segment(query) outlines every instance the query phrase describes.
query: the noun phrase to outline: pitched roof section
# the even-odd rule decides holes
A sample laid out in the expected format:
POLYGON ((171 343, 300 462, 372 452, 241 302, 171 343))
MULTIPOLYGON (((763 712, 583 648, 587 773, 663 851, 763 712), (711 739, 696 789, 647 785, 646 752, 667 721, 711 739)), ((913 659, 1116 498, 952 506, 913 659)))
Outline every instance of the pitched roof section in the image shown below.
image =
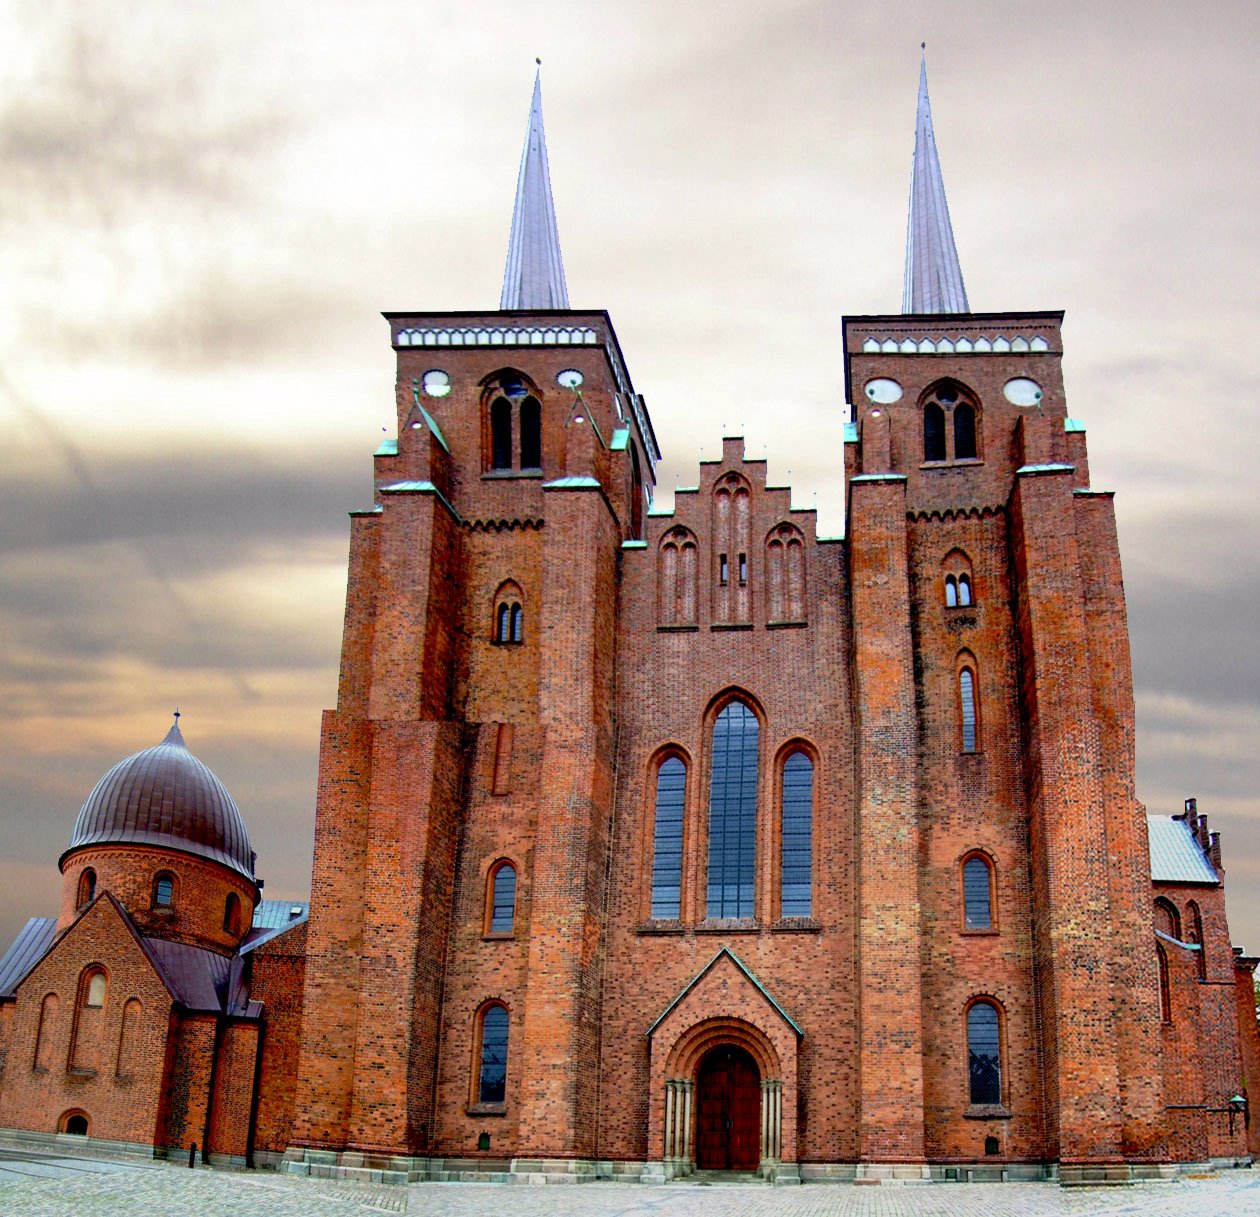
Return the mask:
POLYGON ((535 80, 526 137, 520 168, 500 306, 501 310, 529 310, 568 309, 569 305, 551 189, 542 113, 540 75, 538 71, 535 80))
POLYGON ((902 312, 906 314, 939 313, 965 313, 970 312, 953 235, 934 135, 927 84, 925 59, 921 59, 921 66, 907 233, 902 312))
POLYGON ((29 919, 13 943, 0 960, 0 999, 14 996, 16 988, 48 951, 55 938, 57 919, 36 917, 29 919))
POLYGON ((770 993, 755 974, 727 946, 723 946, 703 968, 680 991, 661 1014, 647 1029, 646 1035, 650 1038, 655 1030, 682 1001, 687 995, 717 964, 723 957, 727 957, 793 1030, 800 1038, 805 1034, 799 1025, 770 993))
POLYGON ((1190 827, 1184 819, 1153 815, 1147 815, 1151 876, 1153 881, 1220 885, 1220 880, 1215 868, 1205 855, 1190 827))

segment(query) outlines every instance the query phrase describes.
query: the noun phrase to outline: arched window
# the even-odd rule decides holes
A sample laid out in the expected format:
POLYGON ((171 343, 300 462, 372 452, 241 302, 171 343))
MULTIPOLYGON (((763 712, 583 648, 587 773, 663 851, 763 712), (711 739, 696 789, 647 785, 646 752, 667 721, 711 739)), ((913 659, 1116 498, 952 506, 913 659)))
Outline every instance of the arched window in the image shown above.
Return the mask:
POLYGON ((960 549, 953 549, 946 556, 943 562, 945 603, 947 607, 970 607, 973 603, 973 590, 970 558, 960 549))
POLYGON ((511 934, 514 929, 514 923, 516 888, 516 870, 510 862, 505 861, 498 864, 490 873, 490 895, 487 923, 488 932, 496 934, 511 934))
POLYGON ((104 1007, 107 989, 107 982, 105 974, 100 971, 96 971, 90 976, 87 987, 85 1005, 92 1008, 99 1008, 104 1007))
POLYGON ((924 462, 946 462, 974 460, 979 457, 980 412, 976 400, 970 391, 954 381, 947 380, 931 385, 921 400, 923 416, 924 462))
POLYGON ((47 1071, 50 1067, 57 1028, 60 1001, 57 993, 47 993, 42 1002, 36 1040, 33 1068, 38 1071, 47 1071))
POLYGON ((71 1037, 70 1066, 73 1071, 94 1072, 99 1068, 104 1024, 104 1008, 107 996, 107 977, 99 964, 87 967, 80 976, 77 1002, 71 1037))
POLYGON ((1161 1020, 1165 1023, 1170 1023, 1172 1019, 1171 994, 1168 960, 1167 955, 1162 945, 1156 944, 1161 1020))
POLYGON ((1175 905, 1165 898, 1161 897, 1155 900, 1154 911, 1154 923, 1157 930, 1176 940, 1182 941, 1180 915, 1175 905))
POLYGON ((96 872, 89 867, 84 869, 80 876, 78 884, 77 907, 81 910, 91 903, 95 896, 96 890, 96 872))
POLYGON ((167 872, 160 872, 154 877, 153 896, 153 908, 169 908, 173 906, 174 881, 173 876, 167 872))
POLYGON ((1190 901, 1186 907, 1186 917, 1187 923, 1186 932, 1188 941, 1193 944, 1197 944, 1198 949, 1195 953, 1198 979, 1202 981, 1206 979, 1206 945, 1204 939, 1202 917, 1199 907, 1195 901, 1190 901))
POLYGON ((226 898, 223 922, 223 931, 234 936, 240 934, 241 924, 241 902, 236 893, 229 893, 226 898))
POLYGON ((941 405, 934 401, 929 401, 925 406, 923 412, 923 426, 924 462, 947 460, 946 447, 945 416, 941 405))
POLYGON ((754 914, 755 861, 759 733, 758 718, 746 704, 735 699, 722 710, 713 726, 709 828, 709 852, 707 886, 707 916, 711 918, 751 918, 754 914))
POLYGON ((541 427, 541 405, 535 397, 527 396, 520 404, 520 468, 528 470, 540 469, 542 464, 541 455, 542 444, 541 427))
POLYGON ((658 582, 659 619, 662 625, 693 625, 697 619, 697 546, 694 534, 679 525, 669 530, 662 539, 658 553, 658 582))
POLYGON ((495 597, 496 604, 493 629, 493 642, 500 644, 523 643, 523 610, 521 590, 515 582, 509 580, 500 586, 495 597))
POLYGON ((767 572, 770 621, 803 621, 805 617, 805 581, 803 536, 795 526, 783 523, 772 530, 767 539, 767 572))
POLYGON ((964 929, 969 930, 988 930, 993 928, 992 870, 987 858, 974 853, 964 862, 962 870, 964 914, 964 929))
POLYGON ((975 408, 968 402, 960 401, 953 410, 954 437, 954 460, 976 459, 977 454, 976 427, 975 408))
POLYGON ((143 1008, 140 1001, 133 997, 128 1000, 123 1007, 116 1064, 116 1077, 128 1077, 134 1071, 139 1043, 140 1024, 143 1008))
POLYGON ((87 1136, 89 1129, 88 1117, 80 1111, 71 1111, 63 1114, 59 1123, 61 1132, 72 1135, 81 1136, 87 1136))
POLYGON ((651 898, 651 918, 656 919, 677 920, 681 914, 681 892, 686 771, 686 764, 678 756, 670 756, 659 765, 656 777, 651 898))
POLYGON ((978 749, 978 719, 975 675, 972 667, 964 666, 959 669, 958 678, 959 709, 961 733, 961 745, 963 753, 975 753, 978 749))
POLYGON ((480 1017, 478 1058, 479 1062, 477 1101, 483 1104, 501 1105, 505 1103, 509 1034, 509 1020, 507 1008, 500 1004, 493 1004, 484 1008, 480 1017))
POLYGON ((749 551, 750 523, 750 486, 739 473, 729 472, 718 481, 713 498, 713 551, 716 558, 716 582, 714 600, 714 616, 719 623, 751 621, 751 590, 748 579, 747 555, 749 551))
POLYGON ((969 578, 964 572, 958 576, 958 586, 957 590, 958 598, 958 605, 963 607, 972 605, 971 586, 969 578))
POLYGON ((956 607, 958 604, 958 589, 957 580, 954 575, 947 575, 945 582, 945 602, 947 607, 956 607))
POLYGON ((496 397, 490 407, 491 439, 491 469, 496 470, 508 470, 512 468, 512 411, 511 404, 505 397, 496 397))
POLYGON ((814 767, 808 756, 800 751, 791 754, 784 763, 782 774, 781 843, 781 917, 809 917, 812 912, 812 827, 814 767))
POLYGON ((972 1004, 967 1011, 967 1033, 969 1076, 969 1100, 972 1105, 998 1105, 1002 1103, 1000 1023, 997 1007, 990 1002, 981 1000, 972 1004))

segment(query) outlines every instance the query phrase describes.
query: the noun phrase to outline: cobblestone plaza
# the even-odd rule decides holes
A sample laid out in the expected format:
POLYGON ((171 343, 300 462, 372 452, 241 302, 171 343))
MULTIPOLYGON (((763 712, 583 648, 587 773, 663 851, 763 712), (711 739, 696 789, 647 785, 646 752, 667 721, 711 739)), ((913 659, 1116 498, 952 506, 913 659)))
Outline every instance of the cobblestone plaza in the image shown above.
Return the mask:
POLYGON ((577 1187, 510 1187, 499 1185, 422 1183, 403 1187, 384 1187, 250 1171, 191 1170, 169 1163, 132 1163, 0 1150, 0 1213, 36 1217, 110 1217, 152 1212, 168 1217, 227 1217, 247 1210, 256 1217, 314 1217, 321 1214, 407 1213, 433 1217, 992 1217, 1088 1217, 1139 1213, 1144 1217, 1253 1217, 1260 1212, 1260 1169, 1227 1171, 1171 1181, 1106 1188, 1063 1189, 1054 1184, 828 1185, 786 1189, 737 1184, 640 1186, 608 1183, 577 1187))

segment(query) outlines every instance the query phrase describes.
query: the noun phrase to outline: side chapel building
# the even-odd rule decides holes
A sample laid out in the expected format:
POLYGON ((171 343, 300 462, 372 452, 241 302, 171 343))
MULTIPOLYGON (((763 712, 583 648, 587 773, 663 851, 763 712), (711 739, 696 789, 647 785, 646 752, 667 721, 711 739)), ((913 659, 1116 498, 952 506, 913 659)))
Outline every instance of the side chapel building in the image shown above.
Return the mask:
POLYGON ((177 724, 162 744, 119 763, 89 796, 66 852, 60 917, 33 920, 0 964, 0 1125, 28 1136, 81 1135, 318 1173, 394 1170, 393 1178, 670 1179, 702 1168, 756 1172, 778 1183, 864 1177, 1126 1179, 1256 1152, 1260 1132, 1247 1107, 1260 1085, 1251 959, 1230 945, 1219 840, 1196 810, 1148 818, 1134 791, 1134 696, 1112 494, 1090 487, 1085 432, 1063 396, 1061 312, 973 313, 959 271, 921 72, 902 313, 844 320, 846 537, 828 539, 732 438, 666 512, 650 509, 658 443, 606 312, 570 310, 551 197, 538 82, 533 96, 499 311, 386 314, 397 359, 398 434, 376 452, 374 505, 353 515, 338 705, 323 716, 311 909, 262 901, 244 824, 223 785, 187 752, 177 724))

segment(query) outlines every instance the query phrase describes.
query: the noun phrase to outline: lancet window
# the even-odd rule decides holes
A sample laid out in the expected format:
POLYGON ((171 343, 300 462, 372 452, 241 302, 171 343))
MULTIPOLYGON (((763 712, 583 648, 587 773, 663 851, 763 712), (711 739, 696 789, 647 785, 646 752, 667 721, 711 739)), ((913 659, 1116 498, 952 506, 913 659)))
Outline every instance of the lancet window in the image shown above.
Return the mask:
POLYGON ((972 1105, 999 1105, 1002 1101, 1001 1033, 999 1011, 990 1001, 980 1000, 973 1003, 967 1010, 967 1035, 969 1074, 969 1098, 972 1105))
POLYGON ((509 1039, 509 1018, 507 1008, 500 1003, 493 1003, 483 1008, 479 1016, 478 1071, 477 1103, 503 1106, 506 1100, 506 1086, 509 1039))
POLYGON ((804 541, 800 530, 789 524, 780 524, 767 537, 767 574, 770 622, 803 621, 805 617, 805 572, 804 541))
POLYGON ((670 755, 656 769, 650 916, 654 919, 678 919, 681 914, 681 898, 686 780, 686 765, 678 755, 670 755))
POLYGON ((794 751, 784 761, 781 779, 781 917, 809 917, 812 913, 812 835, 814 792, 814 765, 804 751, 794 751))
POLYGON ((542 469, 542 420, 540 394, 531 381, 521 373, 511 369, 503 369, 482 381, 485 416, 486 468, 494 472, 533 472, 542 469))
POLYGON ((980 411, 974 395, 963 386, 951 380, 945 380, 931 386, 922 398, 923 459, 926 464, 976 460, 980 455, 980 411))
POLYGON ((727 704, 717 718, 712 729, 711 776, 708 835, 707 918, 753 918, 754 904, 759 740, 759 721, 749 706, 736 699, 727 704))
POLYGON ((697 619, 697 580, 698 550, 695 536, 686 528, 679 526, 669 530, 662 539, 658 553, 658 580, 659 619, 662 625, 694 625, 697 619))

